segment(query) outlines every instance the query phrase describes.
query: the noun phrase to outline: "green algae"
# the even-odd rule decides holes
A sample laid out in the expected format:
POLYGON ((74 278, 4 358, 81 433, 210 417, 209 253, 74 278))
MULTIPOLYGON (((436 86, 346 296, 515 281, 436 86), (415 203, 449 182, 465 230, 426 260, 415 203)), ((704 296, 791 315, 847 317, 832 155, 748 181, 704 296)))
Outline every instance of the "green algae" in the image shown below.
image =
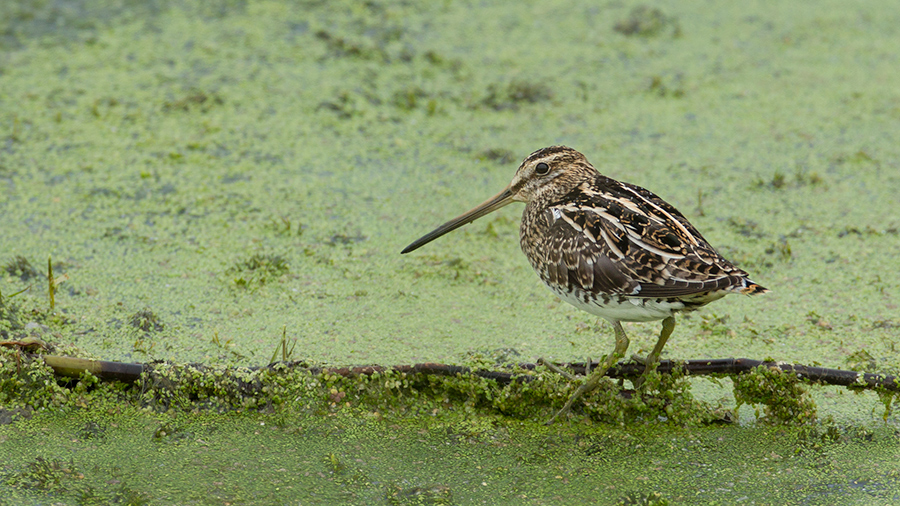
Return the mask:
MULTIPOLYGON (((313 372, 284 363, 258 371, 156 363, 137 384, 101 383, 87 373, 74 383, 60 384, 40 359, 2 350, 2 405, 21 406, 13 423, 0 424, 0 480, 6 487, 0 503, 38 503, 47 498, 66 504, 130 503, 262 504, 287 500, 313 504, 350 504, 467 503, 488 496, 503 504, 546 504, 573 500, 625 504, 646 500, 660 504, 758 502, 801 504, 890 500, 897 491, 896 429, 889 425, 867 427, 827 421, 794 427, 788 417, 775 427, 720 425, 714 413, 690 397, 691 382, 677 372, 670 377, 650 375, 647 396, 623 397, 617 385, 608 380, 580 409, 586 414, 547 428, 541 423, 567 399, 566 383, 556 374, 522 372, 534 378, 501 388, 489 379, 390 372, 355 377, 313 372)), ((751 403, 778 403, 769 416, 802 417, 781 407, 797 387, 790 379, 764 368, 745 377, 755 388, 751 403)), ((494 357, 474 357, 469 366, 496 364, 494 357)), ((743 383, 735 391, 749 391, 743 383)))
MULTIPOLYGON (((302 484, 316 483, 306 503, 471 502, 488 494, 498 503, 623 502, 891 502, 895 497, 897 470, 891 459, 894 397, 797 384, 767 371, 718 383, 684 377, 660 378, 647 397, 625 398, 608 382, 563 429, 538 426, 574 386, 548 376, 503 387, 470 377, 323 377, 288 371, 251 372, 275 354, 328 364, 440 361, 478 365, 471 355, 512 349, 523 362, 545 357, 563 362, 610 352, 612 330, 553 298, 536 278, 517 248, 517 210, 501 210, 408 257, 397 253, 408 241, 495 193, 507 183, 519 159, 541 146, 564 142, 586 153, 603 173, 650 188, 681 209, 715 246, 774 292, 751 300, 730 298, 683 318, 665 351, 669 358, 744 356, 889 372, 900 370, 896 352, 898 217, 896 14, 888 5, 749 3, 739 10, 686 1, 675 5, 338 2, 253 3, 85 2, 0 2, 0 265, 0 335, 38 339, 64 353, 121 361, 165 360, 145 391, 100 385, 91 376, 63 387, 41 363, 3 352, 3 404, 16 424, 0 427, 5 477, 35 503, 45 498, 27 483, 62 483, 64 502, 272 502, 306 492, 248 491, 213 475, 232 473, 244 483, 274 483, 242 473, 269 458, 289 469, 290 446, 222 454, 203 446, 208 425, 229 424, 219 446, 243 440, 261 418, 297 431, 296 418, 329 437, 304 464, 302 484), (116 470, 94 456, 72 462, 65 438, 104 432, 128 456, 125 425, 146 436, 136 444, 162 467, 194 454, 252 456, 246 469, 205 462, 206 494, 194 494, 184 477, 169 472, 170 495, 135 467, 116 470), (435 457, 426 450, 466 447, 420 474, 380 445, 394 429, 422 463, 435 457), (758 427, 750 403, 760 405, 769 421, 810 418, 813 399, 819 425, 758 427), (19 435, 51 427, 52 448, 39 461, 19 435), (325 428, 334 418, 370 424, 349 443, 325 428), (51 311, 42 263, 52 254, 57 284, 51 311), (373 473, 354 463, 368 454, 389 462, 373 473), (741 426, 706 427, 733 410, 741 426), (230 413, 196 422, 179 413, 230 413), (62 410, 82 425, 70 429, 54 412, 62 410), (881 418, 873 441, 857 434, 881 418), (85 422, 95 408, 119 414, 85 422), (156 460, 148 445, 174 451, 156 460), (810 426, 825 433, 799 442, 810 426), (20 423, 30 408, 38 419, 20 423), (470 474, 448 474, 455 464, 470 474), (92 422, 106 431, 82 431, 92 422)), ((627 326, 635 352, 646 352, 658 331, 653 323, 627 326)), ((197 468, 172 467, 190 476, 197 468)))
POLYGON ((885 428, 865 431, 837 426, 809 429, 759 427, 739 432, 715 427, 678 431, 660 439, 655 431, 598 428, 585 425, 551 427, 505 418, 475 420, 448 411, 412 424, 407 416, 399 419, 340 415, 324 417, 290 414, 170 415, 123 409, 110 418, 84 410, 37 415, 28 421, 0 428, 5 453, 0 475, 6 487, 5 502, 29 503, 51 498, 62 503, 82 503, 87 496, 98 504, 125 495, 144 503, 259 504, 296 500, 306 504, 394 504, 423 499, 463 504, 486 499, 498 504, 548 504, 571 501, 633 504, 635 498, 649 498, 674 504, 725 504, 749 500, 783 504, 813 504, 890 501, 897 487, 896 434, 885 428), (21 450, 37 443, 42 449, 37 453, 21 450), (244 477, 238 481, 226 478, 237 473, 244 477), (52 458, 47 454, 66 454, 67 458, 52 458), (855 465, 864 458, 868 466, 855 465))
POLYGON ((815 421, 817 417, 816 405, 814 400, 809 395, 807 387, 792 375, 773 367, 759 366, 750 373, 741 375, 734 379, 734 394, 738 409, 743 403, 764 405, 765 420, 771 423, 786 423, 804 425, 815 421))
MULTIPOLYGON (((72 324, 52 330, 81 347, 117 360, 161 359, 250 366, 268 358, 284 327, 309 359, 345 363, 454 359, 469 348, 472 336, 486 349, 515 347, 523 356, 562 359, 608 352, 606 334, 571 336, 589 317, 556 302, 537 280, 516 248, 516 210, 472 225, 411 257, 395 254, 410 239, 504 186, 517 160, 538 146, 564 141, 584 151, 605 173, 652 188, 687 212, 706 236, 774 293, 751 301, 726 300, 708 310, 730 321, 734 335, 705 335, 696 318, 683 318, 667 352, 678 359, 731 354, 839 364, 845 359, 840 340, 808 329, 801 318, 813 310, 891 369, 893 334, 873 323, 890 319, 896 282, 872 274, 889 269, 898 223, 890 211, 897 182, 890 131, 893 118, 892 68, 879 59, 881 19, 870 13, 841 25, 839 16, 785 16, 783 5, 737 18, 685 5, 676 10, 632 6, 606 7, 603 13, 562 8, 569 29, 587 38, 579 43, 552 30, 528 29, 543 7, 513 12, 487 4, 474 22, 460 5, 330 4, 293 9, 271 2, 210 13, 199 7, 159 5, 104 24, 124 8, 118 4, 83 27, 85 39, 69 31, 38 36, 24 25, 9 31, 21 44, 4 56, 2 77, 9 148, 2 152, 2 208, 9 238, 5 261, 20 257, 38 266, 47 253, 64 260, 69 280, 58 288, 56 304, 74 316, 72 324), (147 307, 168 325, 154 340, 133 332, 127 318, 147 307), (617 22, 635 17, 682 32, 632 38, 616 31, 617 22), (866 35, 833 52, 834 61, 799 56, 818 55, 824 29, 838 39, 861 29, 866 35), (798 89, 831 72, 843 77, 812 93, 779 102, 772 89, 798 89), (243 269, 247 261, 278 257, 289 270, 243 269), (541 46, 556 47, 553 60, 534 61, 538 32, 541 46), (472 51, 473 40, 482 40, 496 52, 472 51), (824 341, 811 357, 807 339, 824 341), (424 29, 425 19, 446 28, 424 29), (863 64, 871 74, 848 72, 863 64), (225 351, 213 341, 233 343, 225 351), (681 93, 656 93, 661 86, 681 93)), ((53 17, 38 6, 23 5, 8 19, 53 17)), ((635 347, 649 346, 651 325, 632 325, 635 347)), ((26 286, 11 275, 0 280, 5 294, 26 286)), ((30 292, 29 305, 39 306, 41 293, 30 292)))
MULTIPOLYGON (((449 409, 474 416, 501 416, 525 420, 546 420, 559 409, 579 385, 550 370, 518 370, 516 364, 491 364, 495 368, 513 372, 512 381, 502 382, 473 373, 437 374, 429 371, 409 372, 390 370, 350 374, 302 363, 276 363, 264 368, 214 367, 192 364, 155 363, 146 365, 139 381, 130 385, 114 382, 101 384, 97 377, 86 371, 68 384, 57 379, 39 355, 25 355, 14 349, 0 350, 0 403, 11 408, 37 409, 82 407, 103 402, 120 402, 159 412, 272 412, 277 410, 325 415, 344 410, 355 410, 385 416, 435 414, 449 409)), ((816 423, 815 404, 795 377, 765 368, 733 377, 736 409, 696 399, 692 393, 692 380, 678 367, 670 374, 650 374, 641 392, 622 390, 622 383, 605 378, 591 395, 573 405, 572 420, 593 421, 618 426, 640 426, 664 423, 680 427, 695 427, 718 423, 733 423, 738 409, 745 403, 763 405, 769 423, 800 425, 816 423)), ((492 362, 477 356, 464 363, 469 371, 485 370, 492 362)))

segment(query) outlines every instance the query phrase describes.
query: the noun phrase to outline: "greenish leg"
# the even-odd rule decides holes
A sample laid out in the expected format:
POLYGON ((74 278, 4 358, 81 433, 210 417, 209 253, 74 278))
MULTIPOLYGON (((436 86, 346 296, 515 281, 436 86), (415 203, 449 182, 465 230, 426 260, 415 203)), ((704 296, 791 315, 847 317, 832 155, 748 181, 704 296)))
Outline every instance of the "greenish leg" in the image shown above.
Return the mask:
POLYGON ((640 389, 645 381, 647 375, 657 367, 662 350, 673 331, 675 326, 675 320, 673 316, 669 316, 662 321, 662 329, 659 338, 654 348, 648 356, 645 362, 645 369, 643 375, 633 382, 635 389, 640 389))
POLYGON ((598 385, 601 379, 609 368, 616 364, 618 360, 624 356, 629 344, 629 340, 619 321, 613 321, 615 333, 615 348, 613 352, 607 356, 605 361, 598 366, 588 378, 576 391, 568 400, 561 410, 560 410, 545 424, 549 425, 552 424, 561 416, 568 413, 573 403, 577 400, 584 394, 593 391, 598 385))

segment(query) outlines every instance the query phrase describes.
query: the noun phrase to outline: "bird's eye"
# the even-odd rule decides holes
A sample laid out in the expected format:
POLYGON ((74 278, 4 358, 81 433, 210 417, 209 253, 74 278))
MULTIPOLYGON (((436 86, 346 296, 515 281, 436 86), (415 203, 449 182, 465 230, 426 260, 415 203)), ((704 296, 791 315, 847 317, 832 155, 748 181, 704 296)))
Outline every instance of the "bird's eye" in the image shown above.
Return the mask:
POLYGON ((535 166, 535 174, 542 176, 548 174, 550 170, 550 166, 547 163, 541 162, 535 166))

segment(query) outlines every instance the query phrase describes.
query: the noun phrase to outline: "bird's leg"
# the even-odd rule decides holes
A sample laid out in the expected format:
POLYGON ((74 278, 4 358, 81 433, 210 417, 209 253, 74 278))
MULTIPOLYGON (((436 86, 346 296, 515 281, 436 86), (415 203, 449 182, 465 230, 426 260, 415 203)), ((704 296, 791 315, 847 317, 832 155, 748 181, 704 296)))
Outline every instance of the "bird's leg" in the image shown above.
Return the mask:
POLYGON ((633 382, 635 389, 640 389, 645 381, 647 375, 657 367, 662 350, 673 331, 675 326, 675 320, 673 316, 669 316, 662 321, 662 329, 659 338, 654 348, 644 362, 645 368, 643 374, 633 382))
POLYGON ((629 340, 620 322, 614 320, 615 340, 615 347, 613 352, 607 356, 605 360, 597 367, 587 379, 568 400, 566 404, 545 424, 549 425, 555 422, 557 418, 567 413, 570 409, 573 403, 580 398, 583 394, 593 391, 598 385, 601 379, 609 368, 616 364, 618 360, 624 356, 629 344, 629 340))

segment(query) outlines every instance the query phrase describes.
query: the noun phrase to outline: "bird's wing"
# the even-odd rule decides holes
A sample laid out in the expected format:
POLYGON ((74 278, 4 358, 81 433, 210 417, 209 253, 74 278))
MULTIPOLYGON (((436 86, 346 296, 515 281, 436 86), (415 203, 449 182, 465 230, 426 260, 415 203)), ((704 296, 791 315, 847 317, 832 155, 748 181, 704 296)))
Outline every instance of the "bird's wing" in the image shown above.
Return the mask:
POLYGON ((573 190, 578 194, 568 196, 547 207, 544 218, 550 224, 543 242, 545 281, 570 289, 578 287, 586 291, 646 298, 678 297, 746 286, 746 274, 719 255, 675 208, 645 189, 605 179, 604 184, 585 184, 573 190))

